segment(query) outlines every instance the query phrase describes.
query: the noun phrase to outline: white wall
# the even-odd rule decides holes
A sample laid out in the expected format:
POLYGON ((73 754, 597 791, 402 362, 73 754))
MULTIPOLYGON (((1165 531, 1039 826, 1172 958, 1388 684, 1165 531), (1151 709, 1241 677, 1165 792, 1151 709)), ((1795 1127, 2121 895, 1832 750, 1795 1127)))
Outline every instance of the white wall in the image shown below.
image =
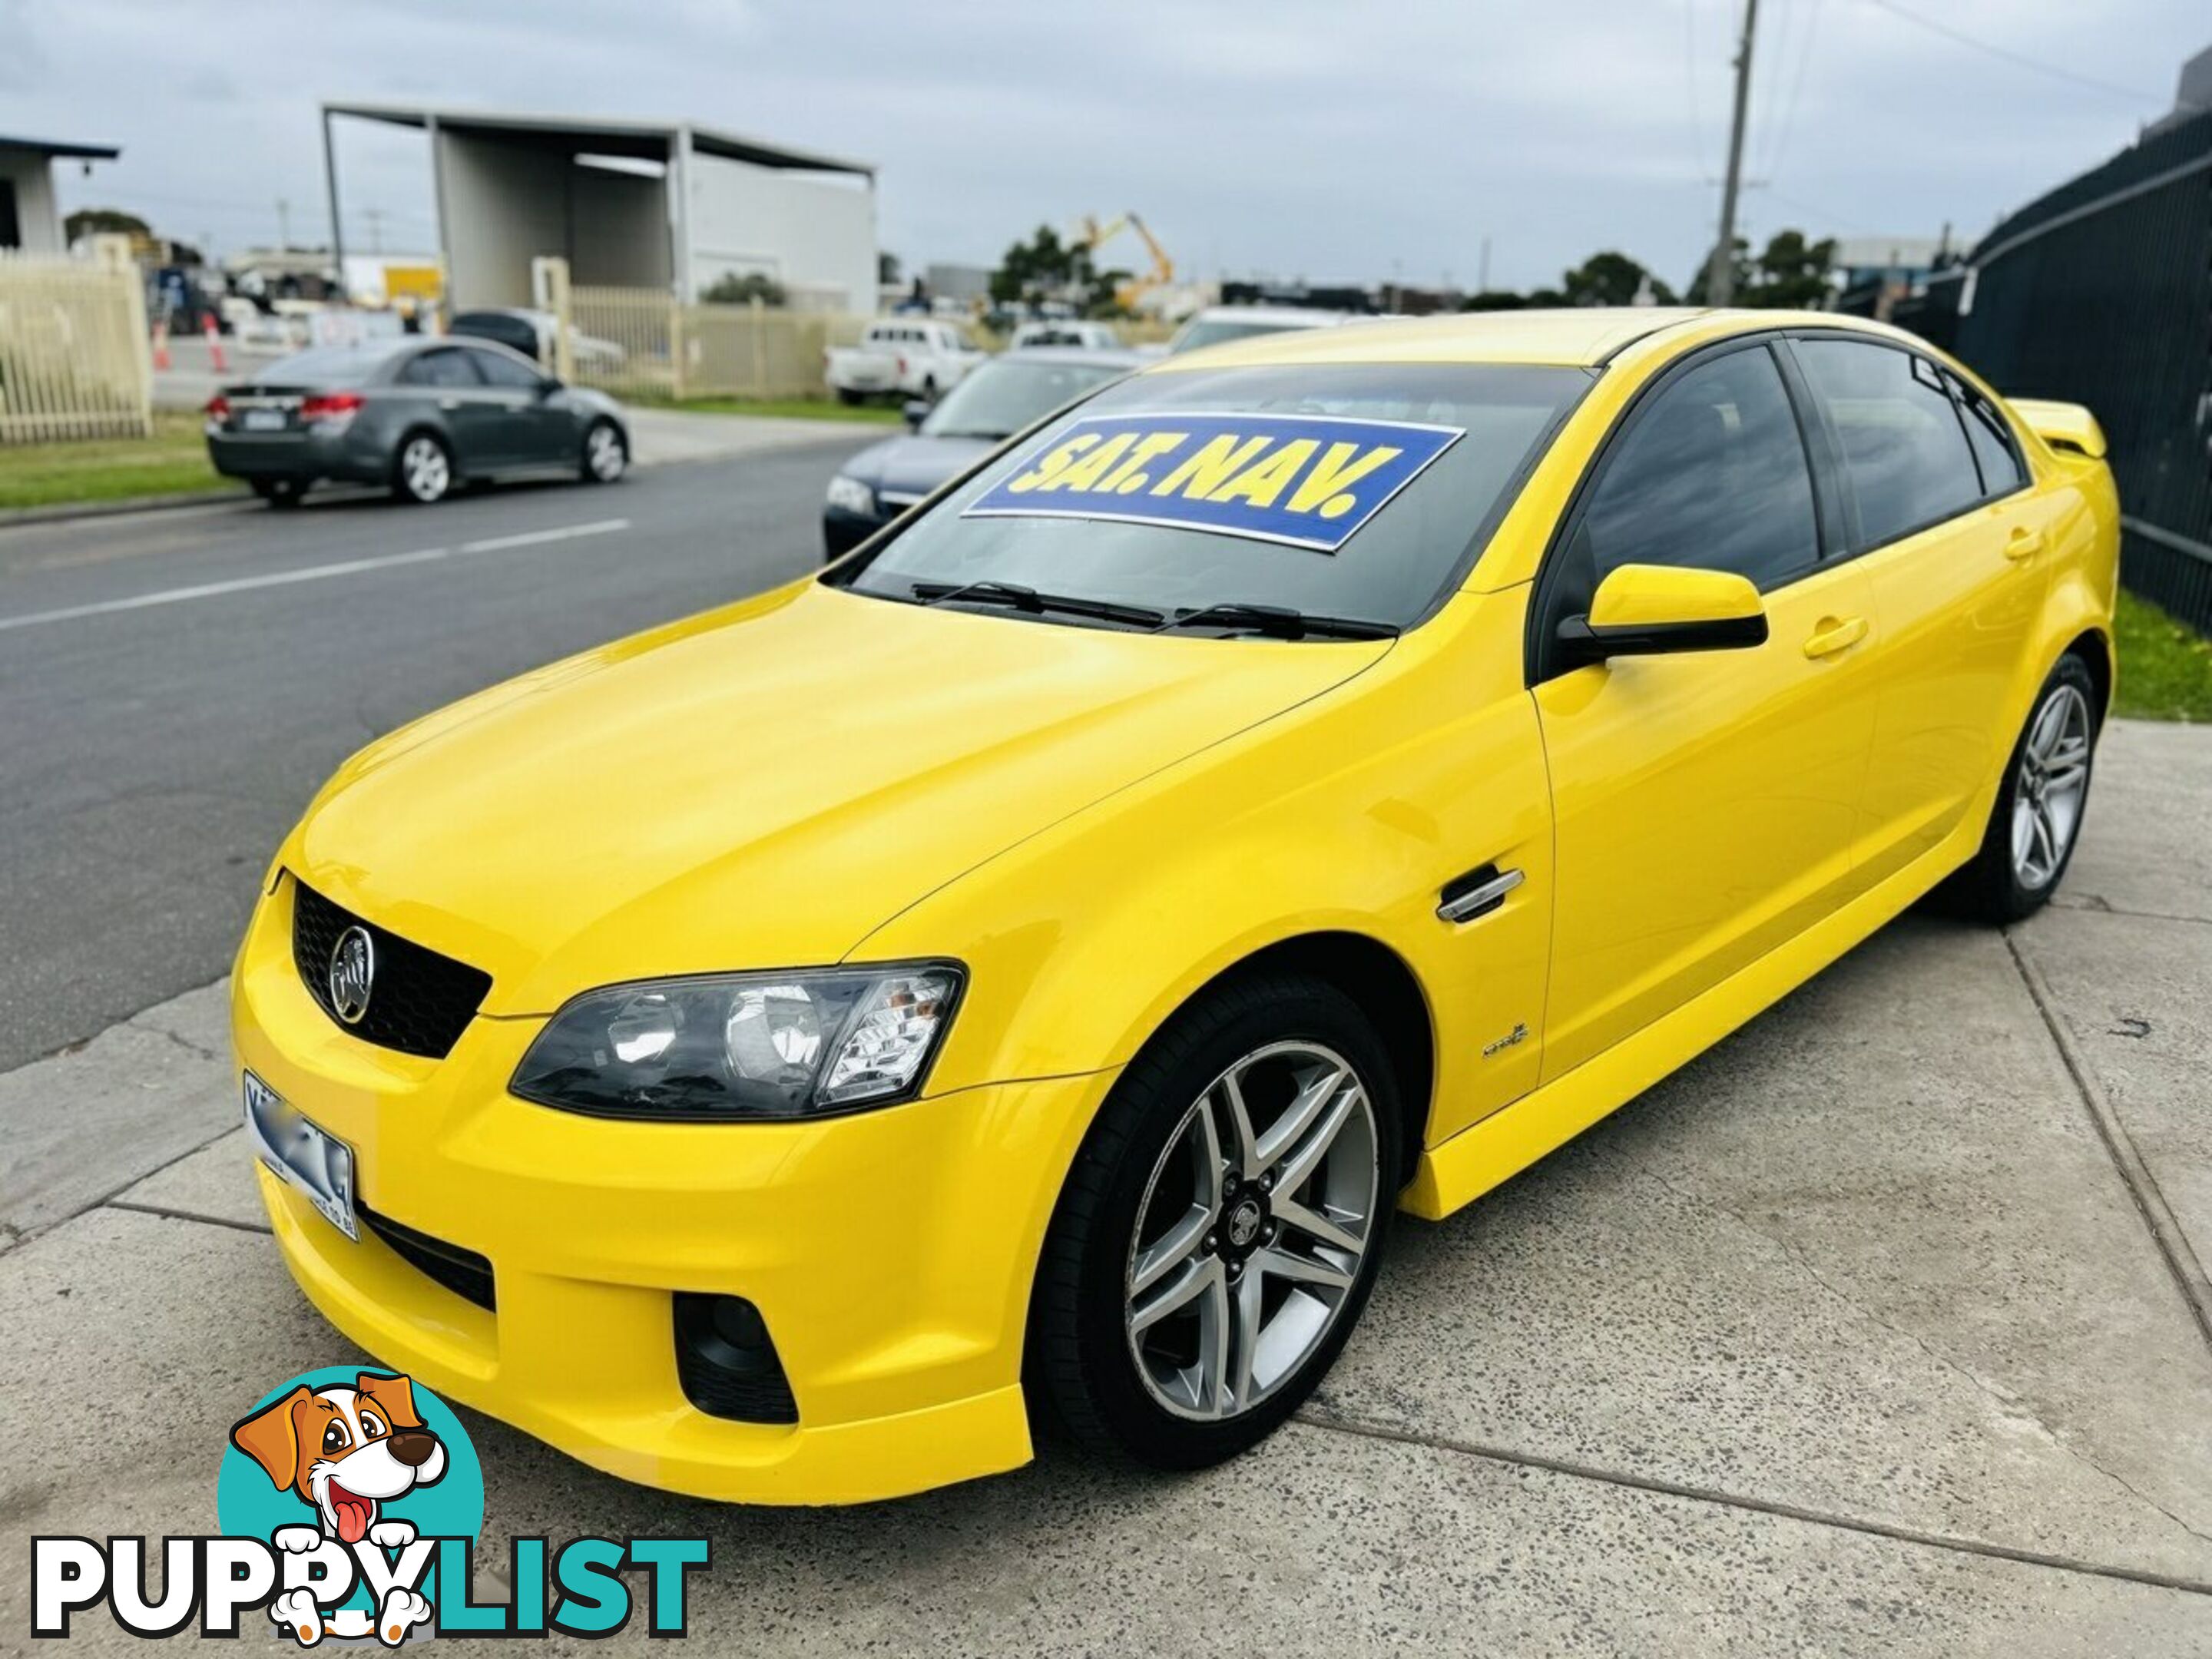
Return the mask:
POLYGON ((794 307, 869 313, 877 308, 877 252, 872 186, 866 177, 787 172, 694 153, 689 181, 690 264, 695 297, 726 273, 763 272, 786 286, 794 307))
POLYGON ((13 183, 22 251, 31 252, 59 253, 66 251, 51 177, 51 164, 44 153, 0 148, 0 176, 13 183))
POLYGON ((448 301, 456 308, 532 305, 531 261, 538 255, 562 255, 568 250, 568 156, 480 136, 441 131, 432 155, 442 191, 442 229, 447 242, 448 301))

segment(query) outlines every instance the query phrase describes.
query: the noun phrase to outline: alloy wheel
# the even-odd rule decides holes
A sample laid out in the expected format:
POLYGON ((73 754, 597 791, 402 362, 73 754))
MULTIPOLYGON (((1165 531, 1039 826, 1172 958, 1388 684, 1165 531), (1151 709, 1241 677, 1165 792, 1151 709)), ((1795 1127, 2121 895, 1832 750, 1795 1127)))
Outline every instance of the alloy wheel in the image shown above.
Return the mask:
POLYGON ((434 439, 420 435, 405 445, 401 456, 401 473, 406 489, 417 501, 435 502, 446 495, 451 484, 451 466, 444 448, 434 439))
POLYGON ((2087 700, 2074 684, 2061 684, 2054 688, 2033 720, 2022 751, 2015 785, 2011 832, 2014 872, 2023 887, 2035 891, 2052 883, 2063 866, 2079 826, 2087 786, 2091 746, 2091 718, 2087 700))
POLYGON ((612 483, 621 477, 626 464, 626 455, 621 438, 613 427, 604 423, 592 428, 586 440, 586 464, 593 478, 600 483, 612 483))
POLYGON ((1218 1420, 1243 1415, 1285 1385, 1323 1342, 1354 1291, 1382 1198, 1377 1131, 1371 1096, 1350 1062, 1315 1042, 1288 1041, 1263 1046, 1229 1066, 1188 1109, 1154 1167, 1139 1206, 1125 1272, 1125 1328, 1139 1376, 1152 1401, 1180 1418, 1218 1420))

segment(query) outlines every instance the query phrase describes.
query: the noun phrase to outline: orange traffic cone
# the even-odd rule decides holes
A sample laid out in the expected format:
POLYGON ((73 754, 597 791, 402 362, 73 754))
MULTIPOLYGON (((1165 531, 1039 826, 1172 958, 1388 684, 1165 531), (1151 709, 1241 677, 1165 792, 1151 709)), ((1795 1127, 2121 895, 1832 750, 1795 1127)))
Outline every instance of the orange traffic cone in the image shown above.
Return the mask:
POLYGON ((217 323, 211 312, 205 319, 204 331, 210 356, 210 365, 214 372, 220 374, 228 373, 227 365, 217 323))
POLYGON ((170 370, 172 364, 169 345, 169 332, 167 319, 155 320, 153 328, 152 353, 152 365, 156 371, 164 372, 170 370))

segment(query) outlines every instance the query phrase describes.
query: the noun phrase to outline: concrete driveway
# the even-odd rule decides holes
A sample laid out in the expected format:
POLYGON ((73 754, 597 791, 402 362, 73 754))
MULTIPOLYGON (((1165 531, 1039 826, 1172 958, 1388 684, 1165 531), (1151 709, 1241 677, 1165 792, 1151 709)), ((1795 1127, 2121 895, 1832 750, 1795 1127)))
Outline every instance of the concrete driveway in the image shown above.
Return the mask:
MULTIPOLYGON (((2121 722, 2107 736, 2094 810, 2061 903, 2008 936, 1917 916, 1901 921, 1686 1071, 1458 1218, 1402 1227, 1364 1328, 1303 1420, 1229 1468, 1174 1480, 1101 1468, 1057 1446, 1018 1475, 854 1512, 725 1510, 622 1485, 474 1415, 495 1559, 514 1534, 707 1533, 714 1566, 693 1589, 692 1633, 720 1650, 762 1654, 1480 1651, 2016 1655, 2212 1653, 2212 732, 2121 722)), ((0 1649, 27 1650, 27 1537, 213 1530, 214 1471, 240 1403, 299 1370, 358 1358, 308 1310, 278 1264, 251 1197, 216 987, 175 1000, 70 1053, 0 1078, 86 1134, 130 1118, 126 1091, 159 1091, 178 1161, 118 1194, 39 1183, 35 1142, 12 1147, 0 1202, 17 1233, 0 1241, 0 1649)), ((78 1623, 82 1649, 144 1651, 96 1615, 78 1623)))

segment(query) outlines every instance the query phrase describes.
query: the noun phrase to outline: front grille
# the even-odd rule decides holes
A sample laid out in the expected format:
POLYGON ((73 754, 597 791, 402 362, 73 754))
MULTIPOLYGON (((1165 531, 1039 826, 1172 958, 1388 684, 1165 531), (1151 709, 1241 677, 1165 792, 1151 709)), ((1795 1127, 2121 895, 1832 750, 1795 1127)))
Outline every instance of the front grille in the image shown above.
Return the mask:
POLYGON ((378 1213, 356 1200, 356 1209, 359 1219, 395 1254, 438 1284, 487 1311, 495 1311, 495 1291, 491 1262, 485 1256, 428 1235, 378 1213))
POLYGON ((490 988, 489 975, 385 931, 322 896, 293 877, 293 945, 296 967, 308 992, 333 1020, 365 1042, 422 1057, 442 1059, 451 1051, 490 988), (367 932, 374 950, 375 967, 368 1009, 358 1023, 348 1025, 337 1017, 329 986, 331 957, 342 934, 356 926, 367 932))

